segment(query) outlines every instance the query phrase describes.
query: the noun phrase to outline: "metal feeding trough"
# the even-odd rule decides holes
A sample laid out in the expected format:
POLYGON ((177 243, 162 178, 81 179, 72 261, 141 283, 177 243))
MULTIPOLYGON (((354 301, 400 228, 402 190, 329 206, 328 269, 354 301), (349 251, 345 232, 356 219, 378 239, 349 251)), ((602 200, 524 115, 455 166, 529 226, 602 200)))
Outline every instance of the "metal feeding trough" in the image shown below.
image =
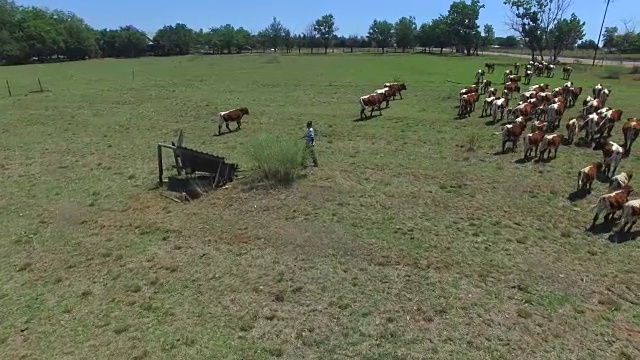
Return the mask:
POLYGON ((164 182, 164 171, 162 151, 163 148, 172 150, 175 163, 174 167, 177 172, 177 176, 172 176, 168 178, 167 190, 189 194, 199 193, 223 186, 233 181, 238 170, 238 165, 233 163, 227 163, 224 157, 217 156, 196 150, 184 147, 184 134, 181 129, 176 143, 172 142, 171 145, 160 143, 157 144, 159 186, 163 186, 164 182))

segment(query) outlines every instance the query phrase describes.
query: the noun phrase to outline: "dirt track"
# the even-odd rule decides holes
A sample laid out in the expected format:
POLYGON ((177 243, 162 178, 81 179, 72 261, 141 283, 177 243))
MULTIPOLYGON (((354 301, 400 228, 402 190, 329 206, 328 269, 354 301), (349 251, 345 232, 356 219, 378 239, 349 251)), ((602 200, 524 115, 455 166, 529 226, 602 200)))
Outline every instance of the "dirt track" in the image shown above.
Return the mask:
MULTIPOLYGON (((603 65, 611 65, 624 66, 631 67, 635 65, 640 65, 640 61, 621 61, 605 60, 603 65)), ((531 59, 529 54, 514 54, 510 53, 488 52, 481 52, 485 55, 500 56, 506 56, 531 59)), ((573 63, 577 60, 581 61, 584 64, 591 64, 592 59, 585 59, 566 57, 558 57, 558 61, 566 63, 573 63)), ((596 62, 597 66, 602 64, 602 60, 597 60, 596 62)))

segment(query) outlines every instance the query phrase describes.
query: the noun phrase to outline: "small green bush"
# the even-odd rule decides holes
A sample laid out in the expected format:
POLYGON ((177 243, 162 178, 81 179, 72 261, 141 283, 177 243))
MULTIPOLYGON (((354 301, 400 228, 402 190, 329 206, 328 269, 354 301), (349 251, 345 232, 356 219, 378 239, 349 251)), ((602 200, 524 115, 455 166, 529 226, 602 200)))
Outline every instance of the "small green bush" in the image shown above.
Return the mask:
POLYGON ((252 180, 256 182, 262 182, 282 184, 289 184, 295 181, 300 175, 305 163, 307 155, 302 141, 297 140, 274 135, 265 134, 248 144, 248 155, 254 164, 252 180))
POLYGON ((621 74, 619 70, 615 69, 611 69, 606 71, 601 75, 601 78, 606 79, 619 79, 621 76, 621 74))
POLYGON ((640 65, 633 65, 630 71, 630 74, 640 74, 640 65))

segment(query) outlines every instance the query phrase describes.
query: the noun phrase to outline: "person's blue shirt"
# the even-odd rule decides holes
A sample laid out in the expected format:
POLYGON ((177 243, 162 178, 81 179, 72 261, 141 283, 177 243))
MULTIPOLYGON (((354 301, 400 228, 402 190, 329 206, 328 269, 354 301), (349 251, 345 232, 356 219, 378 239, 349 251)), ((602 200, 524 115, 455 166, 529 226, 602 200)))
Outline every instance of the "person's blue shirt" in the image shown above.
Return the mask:
POLYGON ((307 129, 306 138, 306 144, 309 145, 313 145, 314 143, 314 130, 312 127, 307 129))

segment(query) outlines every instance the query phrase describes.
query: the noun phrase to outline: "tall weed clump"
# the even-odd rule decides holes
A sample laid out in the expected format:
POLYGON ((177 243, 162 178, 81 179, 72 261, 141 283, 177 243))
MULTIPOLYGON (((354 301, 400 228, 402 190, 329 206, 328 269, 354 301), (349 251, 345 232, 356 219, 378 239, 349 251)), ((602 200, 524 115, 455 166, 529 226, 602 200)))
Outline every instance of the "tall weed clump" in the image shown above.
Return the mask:
POLYGON ((251 141, 247 146, 249 159, 254 163, 251 179, 257 183, 272 183, 285 185, 293 183, 300 176, 306 160, 306 152, 303 143, 294 139, 273 135, 265 134, 251 141))

